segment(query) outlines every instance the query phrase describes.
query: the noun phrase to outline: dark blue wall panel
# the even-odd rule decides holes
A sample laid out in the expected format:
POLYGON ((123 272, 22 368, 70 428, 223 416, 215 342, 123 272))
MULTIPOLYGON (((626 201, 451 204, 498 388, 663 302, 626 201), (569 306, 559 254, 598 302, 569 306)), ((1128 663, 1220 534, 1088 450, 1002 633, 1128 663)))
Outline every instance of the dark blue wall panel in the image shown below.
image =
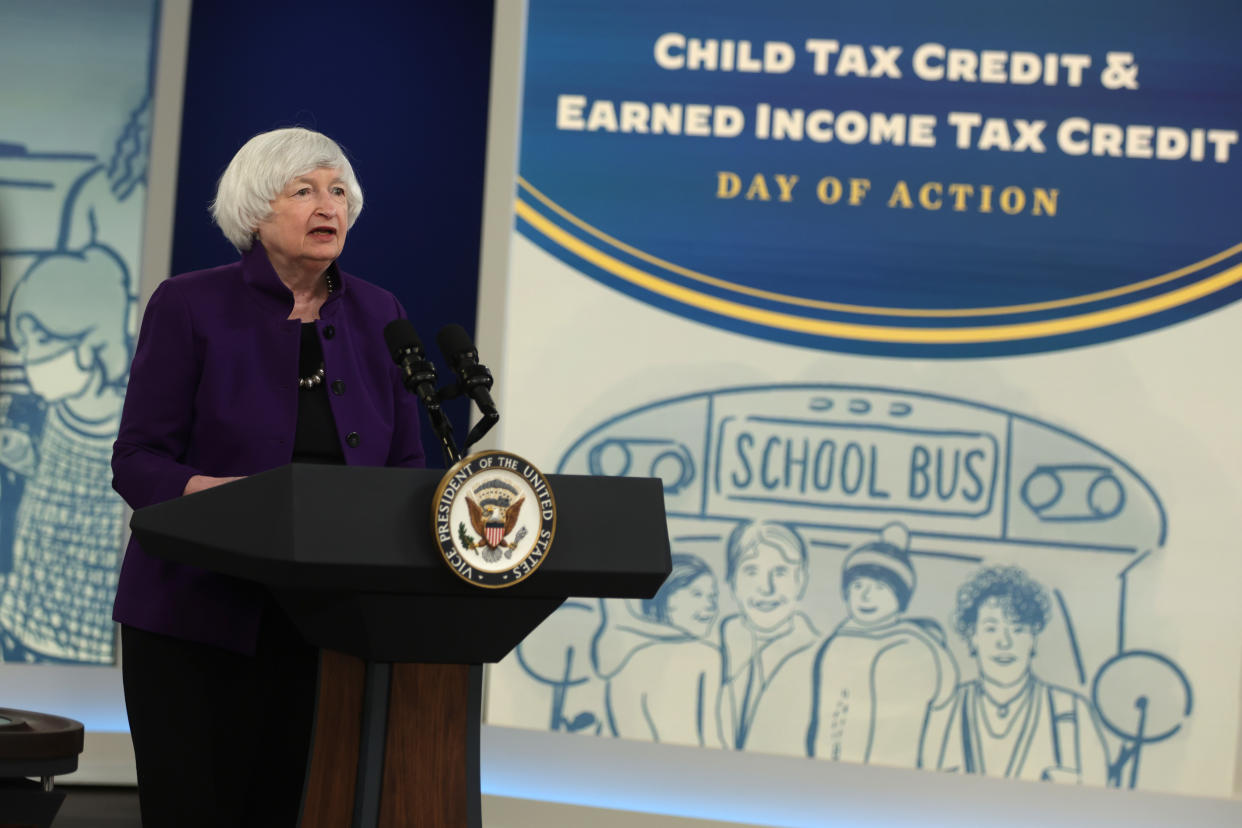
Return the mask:
MULTIPOLYGON (((237 256, 206 212, 220 174, 238 147, 254 133, 296 124, 324 132, 345 147, 365 193, 365 208, 346 241, 341 267, 390 290, 401 300, 430 352, 439 327, 457 321, 474 333, 493 8, 492 0, 345 4, 321 0, 246 2, 237 0, 195 2, 191 19, 172 262, 174 274, 232 261, 237 256)), ((459 440, 466 430, 466 407, 460 400, 449 406, 459 440)), ((439 463, 435 440, 424 428, 430 463, 439 463)))

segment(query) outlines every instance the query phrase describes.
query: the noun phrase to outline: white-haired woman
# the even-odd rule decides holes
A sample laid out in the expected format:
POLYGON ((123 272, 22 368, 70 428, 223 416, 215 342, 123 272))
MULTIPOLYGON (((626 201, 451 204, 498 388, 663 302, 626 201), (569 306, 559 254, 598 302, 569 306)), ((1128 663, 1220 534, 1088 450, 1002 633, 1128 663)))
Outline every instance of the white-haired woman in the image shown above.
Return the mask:
MULTIPOLYGON (((154 293, 143 317, 113 459, 114 488, 136 509, 295 461, 361 465, 422 466, 416 402, 404 389, 383 344, 382 328, 405 311, 391 294, 339 270, 336 261, 362 206, 362 193, 348 159, 331 138, 295 127, 257 135, 240 148, 221 178, 211 215, 242 256, 238 262, 165 280, 154 293)), ((122 627, 125 693, 137 763, 144 826, 294 825, 308 756, 317 657, 268 595, 251 584, 152 558, 131 540, 122 568, 113 614, 122 627)))

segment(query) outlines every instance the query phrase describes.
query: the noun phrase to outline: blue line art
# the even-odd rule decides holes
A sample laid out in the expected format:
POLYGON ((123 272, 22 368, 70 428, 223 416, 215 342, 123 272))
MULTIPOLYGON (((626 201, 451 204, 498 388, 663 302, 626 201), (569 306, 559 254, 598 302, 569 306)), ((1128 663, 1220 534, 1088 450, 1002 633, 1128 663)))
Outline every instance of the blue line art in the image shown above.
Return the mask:
MULTIPOLYGON (((657 400, 617 414, 572 441, 557 464, 559 473, 588 473, 596 448, 690 452, 694 481, 665 495, 675 574, 652 602, 606 600, 559 611, 521 645, 518 668, 509 675, 547 694, 555 714, 495 721, 500 724, 587 730, 604 736, 1034 780, 1136 787, 1158 783, 1143 756, 1178 738, 1191 711, 1191 681, 1167 654, 1127 648, 1126 584, 1129 573, 1163 556, 1168 529, 1165 510, 1153 488, 1121 457, 1052 423, 982 403, 913 389, 823 384, 777 384, 718 389, 657 400), (815 488, 815 450, 826 438, 837 441, 836 484, 846 443, 852 443, 848 492, 815 488), (921 496, 937 508, 911 509, 921 496)), ((644 475, 644 464, 631 461, 626 474, 644 475)))
POLYGON ((1117 654, 1100 668, 1093 683, 1092 696, 1100 707, 1106 726, 1117 735, 1147 743, 1163 741, 1176 734, 1193 708, 1193 699, 1190 684, 1182 671, 1170 658, 1154 652, 1137 650, 1117 654), (1160 708, 1152 707, 1148 715, 1151 720, 1141 734, 1137 726, 1126 724, 1127 720, 1138 722, 1133 711, 1138 708, 1140 698, 1146 698, 1148 707, 1151 699, 1160 698, 1165 701, 1160 708), (1171 692, 1157 693, 1154 687, 1163 682, 1171 692), (1130 702, 1115 704, 1112 695, 1130 702))
MULTIPOLYGON (((757 496, 726 495, 726 500, 743 503, 773 504, 794 506, 815 505, 815 501, 808 499, 785 499, 757 496)), ((922 510, 906 508, 899 510, 902 514, 913 515, 942 515, 970 517, 975 515, 971 512, 922 510)), ((882 512, 893 512, 893 508, 880 505, 859 505, 851 508, 859 511, 882 512)))
MULTIPOLYGON (((1009 537, 1009 514, 1012 484, 1011 463, 1011 454, 1006 451, 1004 474, 1004 496, 1002 500, 1001 533, 1002 537, 1009 537)), ((1005 445, 1013 445, 1013 419, 1009 418, 1006 424, 1006 434, 1005 445)))
POLYGON ((589 461, 590 473, 594 475, 624 476, 637 469, 638 475, 661 478, 666 494, 676 494, 692 482, 695 475, 695 465, 691 451, 683 445, 671 440, 616 440, 603 441, 592 449, 589 461))
POLYGON ((870 402, 864 398, 857 398, 849 401, 849 413, 860 415, 869 413, 871 408, 870 402))
POLYGON ((957 685, 958 671, 938 621, 905 616, 918 579, 909 554, 909 532, 903 524, 894 523, 884 527, 879 538, 859 545, 845 557, 841 578, 841 589, 848 616, 820 647, 816 657, 812 682, 812 710, 806 737, 806 755, 833 760, 912 767, 921 765, 925 724, 932 711, 946 706, 957 685))
MULTIPOLYGON (((1116 546, 1085 543, 1075 547, 1076 551, 1102 553, 1117 556, 1133 557, 1136 553, 1132 546, 1116 546)), ((950 541, 961 541, 967 543, 978 542, 979 536, 966 533, 920 532, 920 537, 937 538, 950 541)), ((843 522, 821 522, 811 519, 799 524, 805 526, 828 530, 841 530, 848 531, 858 528, 843 522)), ((725 521, 731 519, 723 516, 719 517, 688 512, 682 512, 669 509, 665 512, 670 517, 693 519, 704 521, 725 521)), ((1035 548, 1046 546, 1046 542, 1008 537, 1003 539, 1004 544, 1019 547, 1025 546, 1035 548)), ((977 556, 966 555, 968 559, 975 560, 977 556)))
POLYGON ((1081 694, 1038 677, 1032 667, 1038 641, 1051 619, 1051 603, 1045 589, 1018 567, 984 567, 958 589, 954 625, 958 634, 967 641, 978 670, 979 678, 959 684, 950 702, 929 716, 925 740, 926 766, 946 771, 1032 780, 1103 785, 1109 779, 1109 750, 1096 709, 1081 694))
MULTIPOLYGON (((715 449, 712 454, 714 473, 712 491, 720 491, 722 487, 720 476, 723 465, 720 460, 723 447, 723 441, 720 434, 735 418, 730 415, 719 419, 716 433, 712 434, 711 429, 707 429, 710 435, 709 440, 715 440, 715 449)), ((703 502, 702 509, 703 513, 708 513, 707 502, 708 491, 706 486, 703 495, 703 502)), ((708 425, 714 421, 709 418, 708 425)))
POLYGON ((1138 556, 1118 574, 1120 594, 1117 631, 1118 636, 1117 653, 1125 652, 1125 629, 1128 588, 1128 573, 1151 555, 1151 550, 1147 550, 1138 556))
MULTIPOLYGON (((551 693, 548 729, 553 730, 566 730, 572 732, 595 729, 598 733, 602 725, 596 714, 589 711, 579 711, 571 717, 566 713, 566 697, 570 688, 586 683, 590 677, 581 671, 582 657, 575 662, 575 654, 585 652, 590 648, 584 646, 576 647, 571 643, 566 645, 560 659, 550 662, 538 659, 542 652, 529 656, 520 644, 514 653, 527 676, 551 688, 551 693)), ((568 600, 556 611, 553 623, 567 623, 572 626, 581 622, 583 613, 593 616, 597 613, 592 606, 580 601, 568 600)))
POLYGON ((605 684, 605 717, 613 736, 716 747, 723 746, 715 704, 720 694, 721 671, 720 652, 708 641, 717 620, 719 595, 716 577, 703 560, 693 555, 673 554, 671 576, 653 598, 636 603, 601 601, 601 621, 591 645, 591 664, 605 684), (610 619, 608 604, 620 605, 610 619))
POLYGON ((1059 590, 1053 590, 1053 595, 1056 599, 1058 608, 1065 626, 1078 678, 1080 684, 1086 684, 1086 677, 1079 647, 1070 614, 1063 593, 1059 590))
POLYGON ((0 661, 112 664, 116 650, 111 611, 121 551, 123 504, 111 488, 110 457, 120 415, 135 332, 159 7, 154 3, 115 10, 90 35, 117 46, 114 54, 87 49, 91 62, 76 68, 59 9, 34 7, 20 19, 22 48, 6 49, 0 63, 8 76, 22 76, 30 66, 65 61, 50 78, 31 78, 56 104, 48 109, 46 100, 28 113, 13 110, 0 127, 0 211, 9 219, 0 235, 0 268, 6 289, 0 292, 0 449, 0 661), (39 125, 48 111, 72 120, 73 131, 39 125), (66 134, 80 144, 65 148, 66 134))
POLYGON ((720 627, 720 643, 724 666, 720 711, 728 745, 732 748, 784 753, 796 752, 799 745, 796 730, 788 726, 788 717, 810 709, 810 682, 813 654, 821 636, 800 606, 808 583, 809 569, 806 545, 798 534, 784 525, 767 522, 739 523, 726 544, 726 576, 739 612, 724 619, 720 627))
POLYGON ((36 189, 52 190, 56 186, 52 182, 44 181, 28 181, 8 179, 0 179, 0 188, 6 187, 36 189))
POLYGON ((982 556, 961 554, 945 552, 934 552, 925 550, 917 551, 912 550, 913 555, 961 561, 972 563, 981 563, 983 560, 982 556))
POLYGON ((1101 666, 1092 684, 1091 695, 1093 703, 1099 710, 1105 727, 1123 740, 1115 763, 1110 768, 1110 783, 1122 787, 1136 788, 1142 750, 1145 745, 1164 741, 1176 735, 1191 713, 1193 702, 1192 690, 1184 673, 1171 659, 1155 652, 1136 650, 1118 654, 1101 666), (1129 775, 1125 773, 1127 763, 1130 767, 1129 775))
POLYGON ((97 155, 90 153, 63 153, 30 151, 23 143, 0 141, 0 158, 11 158, 18 157, 29 160, 56 161, 76 161, 93 162, 97 160, 97 155))
POLYGON ((1042 521, 1106 520, 1120 513, 1125 503, 1125 489, 1108 467, 1085 465, 1063 465, 1059 466, 1040 466, 1033 470, 1022 483, 1021 499, 1042 521))
MULTIPOLYGON (((1147 550, 1138 556, 1125 567, 1121 571, 1119 574, 1120 577, 1124 577, 1133 569, 1137 566, 1151 554, 1151 550, 1147 550)), ((1124 622, 1124 617, 1122 619, 1124 622)))
POLYGON ((814 540, 807 543, 812 548, 817 547, 837 549, 848 549, 848 544, 824 540, 814 540))
MULTIPOLYGON (((618 414, 582 435, 569 446, 562 458, 561 471, 584 443, 593 444, 603 433, 612 431, 619 421, 633 422, 646 419, 648 415, 666 418, 684 406, 710 400, 713 407, 711 423, 717 435, 738 416, 723 406, 731 402, 776 395, 790 398, 788 403, 772 411, 774 416, 790 417, 833 399, 863 393, 912 405, 912 400, 920 400, 925 408, 943 408, 974 412, 972 416, 994 415, 994 422, 1005 422, 1003 441, 1000 432, 993 432, 993 437, 1008 447, 1020 441, 1017 427, 1036 434, 1043 440, 1076 446, 1079 453, 1086 452, 1107 462, 1132 486, 1142 490, 1144 507, 1155 511, 1151 518, 1157 536, 1150 543, 1096 543, 1102 548, 1127 548, 1137 551, 1137 547, 1162 546, 1166 542, 1167 522, 1163 504, 1150 485, 1128 463, 1087 439, 1055 425, 990 405, 923 391, 877 386, 851 386, 799 384, 745 386, 683 395, 650 403, 618 414)), ((715 490, 720 490, 722 448, 717 436, 709 476, 715 490)), ((1019 505, 1033 522, 1038 518, 1007 489, 1004 505, 1009 512, 1019 505)), ((1006 474, 1011 481, 1017 474, 1011 467, 1013 460, 1010 452, 1005 452, 1006 474)), ((1006 521, 1004 533, 994 533, 994 537, 1008 541, 1016 540, 1006 521)), ((1082 534, 1066 529, 1075 539, 1065 542, 1066 546, 1077 548, 1082 534)), ((1043 532, 1036 537, 1039 542, 1056 541, 1043 532)), ((1110 536, 1108 530, 1101 530, 1101 538, 1110 536)), ((1025 470, 1023 478, 1035 467, 1036 463, 1025 470)), ((704 513, 705 518, 712 513, 709 507, 704 513)), ((1110 534, 1116 538, 1115 526, 1110 534)), ((750 416, 766 413, 755 411, 750 416)))
MULTIPOLYGON (((1136 550, 1130 545, 1112 545, 1093 543, 1084 543, 1073 546, 1076 551, 1105 553, 1116 555, 1133 556, 1136 550)), ((1011 536, 1003 538, 1003 542, 1010 545, 1035 547, 1046 546, 1048 542, 1025 538, 1017 538, 1011 536)), ((973 539, 970 535, 960 534, 926 532, 919 535, 969 541, 973 539)))
POLYGON ((720 446, 731 445, 736 450, 733 461, 717 459, 718 472, 723 468, 730 473, 716 477, 714 493, 729 500, 794 504, 827 502, 845 509, 896 511, 909 514, 980 515, 991 511, 997 476, 998 440, 985 432, 923 429, 900 426, 750 415, 735 428, 728 422, 720 428, 720 446), (894 468, 893 454, 903 455, 894 468), (886 443, 890 449, 882 454, 878 450, 886 443))
MULTIPOLYGON (((713 456, 712 445, 711 441, 713 437, 712 433, 710 429, 704 429, 704 448, 702 456, 705 458, 713 456)), ((705 478, 701 490, 700 501, 698 505, 700 512, 705 512, 707 507, 707 500, 709 488, 705 478)), ((707 398, 707 422, 711 422, 713 419, 712 398, 707 398)))

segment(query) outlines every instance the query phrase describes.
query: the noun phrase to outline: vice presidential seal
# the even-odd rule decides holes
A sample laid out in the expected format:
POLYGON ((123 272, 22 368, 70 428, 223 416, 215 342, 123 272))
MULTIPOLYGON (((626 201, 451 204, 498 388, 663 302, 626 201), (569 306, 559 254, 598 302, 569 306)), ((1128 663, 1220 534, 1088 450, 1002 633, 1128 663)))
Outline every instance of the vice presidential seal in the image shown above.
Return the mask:
POLYGON ((432 522, 437 544, 446 562, 455 574, 474 585, 487 588, 504 588, 522 581, 538 568, 546 557, 555 532, 556 508, 552 492, 545 477, 537 468, 521 457, 503 451, 486 451, 464 458, 448 470, 440 482, 433 503, 432 522))

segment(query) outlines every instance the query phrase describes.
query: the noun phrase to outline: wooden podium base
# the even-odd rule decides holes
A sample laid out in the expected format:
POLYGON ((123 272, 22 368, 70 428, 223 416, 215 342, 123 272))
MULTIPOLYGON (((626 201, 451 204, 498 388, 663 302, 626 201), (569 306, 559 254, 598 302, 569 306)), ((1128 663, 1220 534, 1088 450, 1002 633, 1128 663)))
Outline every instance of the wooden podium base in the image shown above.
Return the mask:
POLYGON ((315 729, 300 822, 301 828, 406 828, 476 828, 480 826, 479 760, 481 665, 432 664, 393 664, 370 662, 339 652, 324 649, 321 653, 315 729))

